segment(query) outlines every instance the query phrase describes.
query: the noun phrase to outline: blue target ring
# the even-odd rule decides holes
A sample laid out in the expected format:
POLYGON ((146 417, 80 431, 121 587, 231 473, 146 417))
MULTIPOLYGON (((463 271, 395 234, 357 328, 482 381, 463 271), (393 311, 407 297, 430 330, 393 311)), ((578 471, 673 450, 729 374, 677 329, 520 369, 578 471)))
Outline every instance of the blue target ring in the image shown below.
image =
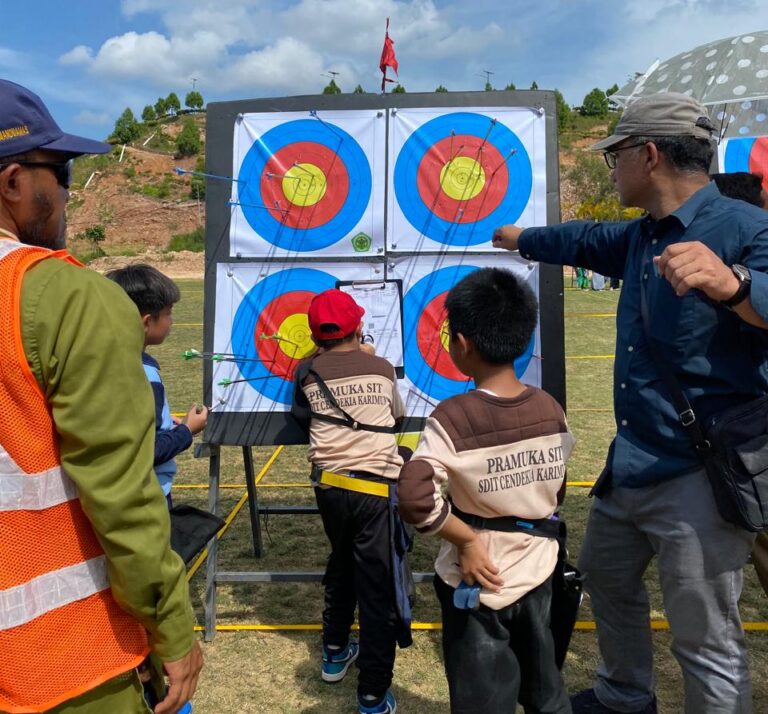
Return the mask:
MULTIPOLYGON (((433 299, 452 288, 455 284, 479 267, 461 265, 442 268, 422 278, 409 289, 403 300, 404 358, 404 366, 406 377, 421 391, 436 400, 441 400, 465 392, 468 384, 464 381, 450 379, 436 372, 433 365, 428 364, 424 359, 417 341, 418 324, 423 310, 433 299)), ((524 374, 533 356, 535 337, 534 333, 524 353, 514 361, 515 373, 519 379, 524 374)))
POLYGON ((238 368, 244 379, 253 380, 248 383, 252 388, 273 401, 288 405, 292 398, 292 382, 278 375, 274 375, 260 359, 255 342, 255 330, 258 319, 273 300, 292 291, 308 291, 318 293, 336 287, 336 278, 327 273, 317 270, 301 268, 284 270, 269 276, 255 285, 244 297, 234 317, 232 329, 232 344, 238 368))
POLYGON ((457 112, 435 118, 425 123, 410 136, 401 149, 394 169, 394 186, 398 203, 404 215, 414 228, 422 234, 440 243, 458 246, 469 246, 487 242, 494 229, 503 224, 516 222, 528 204, 533 186, 533 173, 530 159, 524 145, 515 133, 498 122, 489 130, 491 119, 483 115, 466 112, 457 112), (504 196, 496 209, 477 221, 469 223, 453 223, 437 216, 422 199, 417 184, 419 166, 425 154, 438 142, 450 136, 452 131, 457 135, 471 135, 486 140, 506 159, 513 150, 514 154, 506 163, 508 174, 508 182, 504 196))
MULTIPOLYGON (((286 250, 305 252, 326 248, 340 240, 352 231, 363 215, 370 201, 372 186, 372 178, 370 166, 363 150, 352 136, 337 126, 331 126, 316 119, 303 119, 288 122, 269 130, 254 143, 245 156, 238 175, 238 191, 240 207, 248 223, 255 232, 273 245, 286 250), (268 161, 275 153, 295 143, 317 143, 335 154, 346 170, 349 181, 349 191, 343 205, 333 218, 321 225, 304 229, 286 225, 264 208, 265 202, 261 193, 260 183, 268 161)), ((330 181, 327 191, 332 192, 334 187, 330 181)))
POLYGON ((724 160, 724 171, 727 173, 742 172, 750 172, 750 157, 756 138, 744 138, 742 139, 731 139, 727 142, 724 160))

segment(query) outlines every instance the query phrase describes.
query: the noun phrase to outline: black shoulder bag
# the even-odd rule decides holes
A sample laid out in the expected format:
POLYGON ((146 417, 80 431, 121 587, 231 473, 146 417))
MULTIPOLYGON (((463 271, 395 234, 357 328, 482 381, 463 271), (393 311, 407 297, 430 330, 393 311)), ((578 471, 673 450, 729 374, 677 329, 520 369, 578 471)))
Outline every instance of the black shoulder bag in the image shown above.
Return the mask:
POLYGON ((658 345, 651 336, 645 282, 641 280, 641 312, 644 331, 652 358, 665 383, 680 422, 692 439, 697 454, 702 461, 713 492, 718 510, 722 518, 749 531, 758 532, 768 527, 768 394, 746 402, 713 416, 705 427, 700 424, 688 400, 665 360, 658 345))

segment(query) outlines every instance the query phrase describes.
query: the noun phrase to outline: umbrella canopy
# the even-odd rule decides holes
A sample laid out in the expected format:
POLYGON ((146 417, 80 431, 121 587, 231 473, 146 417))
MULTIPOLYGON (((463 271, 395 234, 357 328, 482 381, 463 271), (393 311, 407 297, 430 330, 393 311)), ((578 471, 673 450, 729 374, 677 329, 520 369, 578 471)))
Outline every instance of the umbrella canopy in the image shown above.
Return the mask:
POLYGON ((710 108, 710 115, 720 129, 719 136, 751 136, 768 134, 768 30, 719 40, 679 54, 668 60, 654 62, 644 74, 635 78, 610 97, 616 104, 625 105, 637 98, 664 91, 679 92, 695 98, 710 108))

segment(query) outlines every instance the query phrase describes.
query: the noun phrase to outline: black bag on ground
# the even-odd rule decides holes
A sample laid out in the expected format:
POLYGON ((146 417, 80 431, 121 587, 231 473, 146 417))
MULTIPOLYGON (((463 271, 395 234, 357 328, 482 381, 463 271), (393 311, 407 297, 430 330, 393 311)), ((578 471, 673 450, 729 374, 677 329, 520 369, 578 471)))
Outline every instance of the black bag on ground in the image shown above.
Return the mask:
POLYGON ((186 504, 173 505, 169 510, 171 522, 171 548, 180 555, 187 566, 192 562, 199 553, 203 550, 210 539, 215 536, 224 525, 224 520, 211 513, 186 504))
POLYGON ((768 527, 768 395, 725 411, 710 420, 706 433, 706 443, 699 447, 719 511, 724 520, 740 526, 749 531, 758 532, 768 527))

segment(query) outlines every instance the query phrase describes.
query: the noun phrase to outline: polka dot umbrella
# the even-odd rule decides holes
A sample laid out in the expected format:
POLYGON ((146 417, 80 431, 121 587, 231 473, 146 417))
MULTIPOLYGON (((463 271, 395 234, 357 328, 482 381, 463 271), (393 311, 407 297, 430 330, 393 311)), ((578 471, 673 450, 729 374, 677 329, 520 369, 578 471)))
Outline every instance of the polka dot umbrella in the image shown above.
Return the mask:
POLYGON ((768 134, 768 30, 727 38, 692 49, 663 62, 657 61, 642 75, 637 77, 611 96, 612 100, 623 106, 641 97, 664 91, 679 92, 695 98, 709 107, 711 116, 719 130, 720 138, 728 136, 760 136, 768 134))

